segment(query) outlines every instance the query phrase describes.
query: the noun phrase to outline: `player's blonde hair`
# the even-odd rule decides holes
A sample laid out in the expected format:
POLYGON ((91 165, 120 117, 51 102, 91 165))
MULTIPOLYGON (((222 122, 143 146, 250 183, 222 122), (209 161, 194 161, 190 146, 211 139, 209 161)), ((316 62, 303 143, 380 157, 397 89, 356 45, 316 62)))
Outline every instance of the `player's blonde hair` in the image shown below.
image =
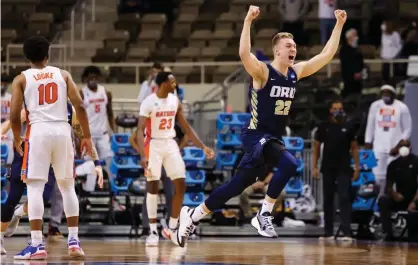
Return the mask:
POLYGON ((293 34, 286 32, 280 32, 278 33, 273 37, 272 42, 272 46, 275 46, 281 38, 282 39, 288 38, 290 39, 294 39, 293 34))

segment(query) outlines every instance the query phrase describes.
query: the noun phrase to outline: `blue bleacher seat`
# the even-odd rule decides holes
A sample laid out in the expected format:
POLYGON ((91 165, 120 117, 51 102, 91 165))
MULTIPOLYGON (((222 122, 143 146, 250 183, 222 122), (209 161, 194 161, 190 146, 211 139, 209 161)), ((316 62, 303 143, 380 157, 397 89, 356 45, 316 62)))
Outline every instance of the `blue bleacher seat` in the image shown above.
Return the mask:
POLYGON ((303 185, 304 185, 302 180, 298 178, 292 177, 286 185, 285 188, 286 194, 290 194, 299 195, 302 193, 303 189, 303 185))
POLYGON ((129 139, 131 135, 127 133, 119 133, 117 134, 113 134, 111 138, 111 148, 115 155, 132 155, 136 154, 136 151, 134 150, 129 142, 129 139))
POLYGON ((110 188, 111 191, 115 193, 123 191, 128 191, 129 187, 134 180, 134 178, 122 178, 118 177, 109 182, 110 188))
POLYGON ((360 210, 366 211, 373 210, 372 207, 375 200, 374 198, 366 199, 360 197, 356 197, 356 198, 352 204, 352 210, 360 210))
POLYGON ((358 187, 368 182, 375 182, 375 177, 373 173, 371 172, 360 172, 359 177, 356 181, 352 181, 352 186, 354 187, 358 187))
POLYGON ((203 188, 205 184, 206 180, 206 176, 205 171, 201 170, 190 170, 186 172, 186 178, 185 180, 188 187, 196 187, 203 188))
POLYGON ((112 160, 112 162, 110 166, 110 173, 114 175, 115 176, 123 178, 137 178, 143 172, 142 168, 139 164, 139 157, 137 156, 114 156, 112 160))
POLYGON ((8 195, 7 191, 3 190, 1 190, 1 204, 4 204, 6 202, 8 195))
POLYGON ((182 156, 185 163, 186 167, 191 167, 196 166, 198 167, 203 165, 206 158, 206 157, 202 149, 195 147, 184 147, 182 151, 182 156))
POLYGON ((299 137, 282 137, 285 144, 287 150, 293 153, 299 151, 299 152, 303 151, 304 147, 304 142, 303 138, 299 137))
POLYGON ((216 169, 219 170, 232 170, 234 167, 236 163, 238 158, 238 154, 230 152, 231 151, 218 151, 218 153, 216 159, 216 169))
POLYGON ((1 163, 2 165, 7 163, 8 155, 9 149, 8 151, 8 146, 4 144, 1 144, 1 163))
POLYGON ((217 119, 217 130, 222 133, 234 132, 238 132, 239 133, 240 131, 245 125, 250 117, 250 114, 246 113, 219 113, 217 119))
POLYGON ((191 193, 193 192, 186 192, 184 198, 183 205, 192 207, 196 207, 201 204, 204 200, 205 199, 204 194, 203 192, 191 193))
MULTIPOLYGON (((375 167, 377 166, 377 161, 375 156, 373 150, 359 150, 360 166, 362 171, 363 170, 370 170, 375 167)), ((352 158, 351 162, 353 166, 354 164, 354 160, 352 158)))
POLYGON ((217 134, 217 142, 216 147, 218 150, 229 149, 238 149, 242 147, 242 142, 238 134, 233 134, 229 133, 227 134, 217 134))

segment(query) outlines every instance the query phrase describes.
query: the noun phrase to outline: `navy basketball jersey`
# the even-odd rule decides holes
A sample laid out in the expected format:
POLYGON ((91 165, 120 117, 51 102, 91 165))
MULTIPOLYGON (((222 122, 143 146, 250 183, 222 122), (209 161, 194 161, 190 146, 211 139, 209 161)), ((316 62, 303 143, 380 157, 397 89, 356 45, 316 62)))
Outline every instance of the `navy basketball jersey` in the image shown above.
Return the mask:
POLYGON ((290 66, 286 77, 277 71, 269 64, 267 64, 269 71, 268 79, 267 82, 263 88, 258 90, 253 89, 252 81, 250 84, 249 95, 249 101, 251 118, 244 131, 248 133, 252 131, 267 133, 276 137, 280 137, 285 134, 285 130, 287 123, 292 103, 296 90, 297 76, 294 70, 290 66))

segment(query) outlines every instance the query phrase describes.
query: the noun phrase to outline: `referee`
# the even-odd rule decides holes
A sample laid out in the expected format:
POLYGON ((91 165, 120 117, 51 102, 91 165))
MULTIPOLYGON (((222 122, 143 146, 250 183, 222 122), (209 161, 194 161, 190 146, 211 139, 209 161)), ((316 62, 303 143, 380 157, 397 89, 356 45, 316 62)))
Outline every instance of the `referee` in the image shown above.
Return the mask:
POLYGON ((350 228, 351 218, 351 180, 355 180, 358 178, 360 169, 359 163, 358 148, 354 130, 345 120, 345 114, 341 100, 335 100, 331 102, 329 110, 330 114, 328 121, 323 123, 319 126, 314 138, 313 146, 312 165, 312 170, 313 178, 319 179, 318 160, 319 160, 321 143, 323 146, 323 154, 321 168, 321 172, 323 175, 323 202, 325 229, 325 239, 333 239, 334 206, 335 183, 337 183, 337 190, 339 197, 339 205, 343 236, 341 240, 348 241, 352 241, 350 228), (354 158, 355 164, 355 169, 354 174, 350 166, 351 162, 351 154, 354 158))

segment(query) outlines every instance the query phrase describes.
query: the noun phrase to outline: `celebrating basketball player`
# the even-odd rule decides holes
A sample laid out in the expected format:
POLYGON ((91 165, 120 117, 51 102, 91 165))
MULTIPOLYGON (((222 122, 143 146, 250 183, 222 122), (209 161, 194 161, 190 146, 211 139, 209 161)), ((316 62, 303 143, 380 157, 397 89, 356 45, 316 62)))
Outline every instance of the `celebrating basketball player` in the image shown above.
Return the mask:
POLYGON ((175 119, 179 124, 185 133, 197 147, 201 148, 210 160, 214 155, 213 150, 205 146, 188 123, 184 118, 182 112, 182 106, 179 101, 178 97, 173 94, 176 87, 176 81, 173 75, 168 72, 159 72, 156 78, 156 83, 159 87, 157 92, 147 97, 141 104, 137 135, 139 146, 139 153, 141 157, 141 164, 146 172, 147 180, 147 200, 146 204, 150 223, 150 234, 146 241, 146 246, 157 246, 159 239, 157 228, 157 196, 159 189, 159 181, 161 177, 161 170, 163 165, 168 177, 173 181, 174 187, 174 195, 169 223, 169 229, 163 232, 164 236, 170 239, 176 244, 180 244, 177 230, 178 220, 186 189, 185 178, 185 165, 183 160, 177 142, 173 139, 176 135, 174 127, 175 119), (143 133, 146 129, 146 138, 144 139, 143 133))
POLYGON ((262 63, 250 52, 251 48, 250 34, 252 21, 260 14, 259 8, 251 5, 244 21, 243 28, 240 40, 239 54, 246 71, 253 77, 249 90, 251 118, 247 127, 243 129, 241 136, 246 154, 242 159, 235 175, 230 181, 213 191, 206 201, 195 209, 183 207, 181 211, 179 223, 180 245, 184 246, 186 239, 195 228, 199 221, 207 214, 221 207, 231 198, 241 194, 243 190, 259 179, 265 176, 265 166, 278 168, 271 180, 261 208, 256 216, 252 220, 252 224, 257 230, 260 235, 267 237, 277 237, 272 222, 271 212, 276 200, 290 178, 295 175, 297 166, 295 158, 286 150, 281 137, 284 133, 289 113, 296 90, 296 82, 302 78, 312 75, 332 60, 338 48, 341 32, 347 17, 346 12, 342 10, 335 10, 336 23, 332 35, 321 53, 309 60, 294 65, 297 49, 291 33, 279 33, 275 35, 272 42, 274 55, 274 61, 270 64, 262 63))
POLYGON ((42 238, 42 220, 44 209, 42 195, 50 167, 52 165, 57 183, 62 195, 69 233, 68 240, 68 254, 72 257, 85 256, 81 248, 78 237, 79 207, 74 185, 74 152, 71 134, 71 127, 68 121, 67 98, 71 100, 84 134, 81 146, 90 155, 92 144, 87 114, 83 106, 83 102, 78 90, 69 72, 48 65, 50 43, 43 37, 37 36, 26 39, 23 48, 25 56, 31 64, 31 68, 23 72, 15 78, 12 84, 11 122, 14 138, 14 145, 19 154, 23 156, 23 165, 21 173, 22 180, 27 183, 28 213, 31 230, 31 243, 15 256, 15 259, 45 259, 47 255, 42 238), (21 122, 20 115, 22 103, 24 104, 28 117, 28 125, 24 148, 22 152, 20 135, 21 129, 21 122))

